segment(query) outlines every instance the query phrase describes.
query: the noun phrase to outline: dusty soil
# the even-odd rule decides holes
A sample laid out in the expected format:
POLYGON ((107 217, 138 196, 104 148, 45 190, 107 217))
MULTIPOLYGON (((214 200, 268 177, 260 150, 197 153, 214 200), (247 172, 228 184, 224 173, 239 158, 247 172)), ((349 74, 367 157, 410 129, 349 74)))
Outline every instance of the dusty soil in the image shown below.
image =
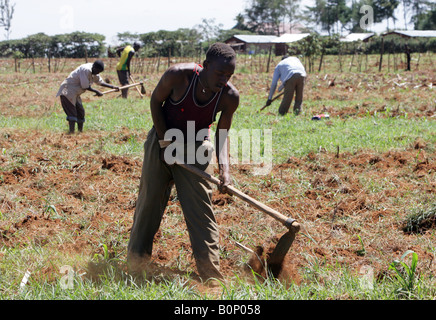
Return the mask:
MULTIPOLYGON (((436 198, 436 149, 419 139, 406 150, 378 153, 367 151, 352 153, 311 153, 299 159, 290 155, 288 160, 274 166, 269 178, 254 176, 248 166, 235 166, 231 168, 233 178, 242 191, 284 214, 295 218, 303 225, 287 257, 280 278, 287 281, 304 282, 304 271, 314 265, 343 264, 358 274, 363 266, 371 266, 380 277, 386 273, 390 262, 398 258, 407 250, 414 250, 419 255, 419 272, 436 274, 434 245, 435 233, 434 225, 419 233, 405 233, 402 228, 413 207, 434 203, 436 198), (359 238, 363 240, 364 252, 359 238)), ((0 244, 7 247, 23 247, 33 244, 72 256, 81 256, 88 260, 103 252, 102 243, 107 246, 110 257, 124 261, 136 200, 142 163, 142 158, 111 155, 90 147, 107 133, 92 131, 71 135, 63 133, 29 131, 0 127, 0 138, 0 244)), ((428 89, 436 83, 433 72, 393 76, 388 79, 375 75, 370 79, 363 75, 352 77, 340 76, 331 84, 331 75, 313 76, 307 91, 310 100, 319 101, 319 110, 344 119, 387 110, 384 102, 398 101, 397 108, 390 108, 386 116, 434 117, 436 105, 428 89), (343 108, 322 104, 326 99, 355 100, 379 96, 389 92, 380 102, 362 103, 343 108), (415 88, 414 93, 401 91, 405 88, 415 88)), ((223 274, 230 278, 237 272, 245 273, 249 262, 262 276, 264 271, 253 263, 253 256, 236 245, 236 241, 256 251, 263 262, 279 238, 286 230, 276 221, 239 200, 215 191, 213 199, 221 235, 221 266, 223 274)), ((39 116, 54 110, 56 88, 52 83, 60 83, 66 74, 41 75, 16 74, 4 76, 0 105, 2 116, 39 116)), ((195 270, 188 236, 175 190, 171 197, 160 229, 155 238, 154 262, 169 273, 177 274, 195 270)), ((267 92, 266 77, 259 82, 255 75, 236 76, 233 81, 244 95, 258 89, 267 92)), ((129 135, 128 128, 110 134, 122 144, 129 135)), ((147 131, 138 134, 138 140, 145 140, 147 131)), ((49 265, 42 273, 55 273, 49 265)), ((153 87, 146 87, 148 96, 153 87)))
MULTIPOLYGON (((428 153, 422 143, 418 141, 410 150, 388 152, 381 154, 364 153, 312 154, 302 158, 291 157, 284 163, 274 166, 272 175, 281 179, 267 182, 251 174, 246 166, 232 167, 232 174, 244 192, 284 214, 294 217, 303 225, 286 259, 286 264, 280 278, 301 282, 300 272, 315 260, 323 264, 339 262, 357 270, 364 264, 370 265, 381 273, 387 271, 388 263, 410 249, 418 253, 422 268, 433 271, 434 229, 430 228, 422 234, 407 234, 401 230, 410 205, 417 202, 434 201, 436 190, 436 165, 434 153, 428 153), (308 187, 300 188, 294 170, 306 173, 308 187), (387 187, 372 191, 362 180, 363 176, 387 187), (357 234, 365 241, 365 255, 359 254, 361 247, 357 234), (290 193, 280 190, 293 185, 290 193)), ((69 255, 80 255, 91 258, 96 254, 102 254, 102 243, 106 244, 111 255, 124 260, 135 204, 142 163, 141 159, 137 159, 100 153, 87 154, 82 152, 83 147, 101 137, 101 132, 86 132, 80 135, 27 133, 23 131, 1 129, 0 146, 7 149, 14 147, 16 151, 13 157, 0 156, 1 178, 0 210, 5 218, 0 221, 0 241, 7 247, 26 246, 32 243, 43 246, 50 246, 69 255)), ((278 222, 248 206, 239 199, 214 191, 214 204, 221 233, 222 271, 229 278, 236 272, 243 272, 251 256, 235 244, 235 239, 258 252, 262 260, 285 230, 278 222)), ((155 240, 154 262, 174 270, 196 270, 190 251, 190 244, 175 192, 169 201, 167 212, 155 240)), ((262 270, 253 265, 261 275, 262 270)))

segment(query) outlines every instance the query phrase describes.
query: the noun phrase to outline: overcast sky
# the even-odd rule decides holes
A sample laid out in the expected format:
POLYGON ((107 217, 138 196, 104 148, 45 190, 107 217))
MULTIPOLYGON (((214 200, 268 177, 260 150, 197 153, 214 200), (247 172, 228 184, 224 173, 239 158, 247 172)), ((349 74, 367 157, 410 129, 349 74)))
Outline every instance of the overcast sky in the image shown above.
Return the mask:
MULTIPOLYGON (((11 3, 15 3, 15 11, 12 21, 10 39, 18 39, 41 32, 50 35, 62 34, 79 31, 102 34, 106 36, 106 42, 113 45, 116 41, 116 35, 123 32, 144 33, 161 30, 173 31, 182 28, 191 28, 201 23, 203 19, 215 19, 215 24, 222 24, 224 29, 230 29, 236 24, 235 17, 244 11, 250 1, 246 0, 129 0, 122 1, 106 0, 10 0, 11 3)), ((314 0, 301 0, 301 7, 314 4, 314 0)), ((6 39, 5 31, 0 29, 0 40, 6 39)))
MULTIPOLYGON (((111 43, 115 42, 116 33, 129 31, 133 33, 144 33, 161 30, 173 31, 179 28, 191 28, 201 23, 203 18, 214 19, 216 24, 222 24, 224 29, 231 29, 236 23, 235 18, 238 14, 243 12, 249 2, 245 0, 130 0, 123 1, 102 0, 10 0, 11 3, 15 3, 15 11, 12 21, 10 39, 17 39, 41 32, 51 35, 82 31, 102 34, 106 36, 106 42, 111 43)), ((4 32, 0 31, 0 41, 5 39, 4 32)), ((311 4, 313 0, 303 0, 302 4, 311 4)))

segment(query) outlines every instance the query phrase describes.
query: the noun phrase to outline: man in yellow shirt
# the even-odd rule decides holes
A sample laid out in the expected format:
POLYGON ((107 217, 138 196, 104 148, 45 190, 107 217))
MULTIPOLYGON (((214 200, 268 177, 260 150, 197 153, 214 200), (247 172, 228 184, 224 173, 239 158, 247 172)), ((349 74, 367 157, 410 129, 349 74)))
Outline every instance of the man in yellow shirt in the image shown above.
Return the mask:
MULTIPOLYGON (((116 68, 118 76, 121 86, 125 86, 125 85, 129 84, 129 78, 131 74, 130 67, 131 60, 135 54, 141 47, 139 43, 135 42, 132 47, 131 45, 126 45, 128 46, 118 48, 116 51, 117 54, 120 58, 117 64, 116 68)), ((128 89, 121 89, 122 97, 127 99, 128 93, 128 89)))

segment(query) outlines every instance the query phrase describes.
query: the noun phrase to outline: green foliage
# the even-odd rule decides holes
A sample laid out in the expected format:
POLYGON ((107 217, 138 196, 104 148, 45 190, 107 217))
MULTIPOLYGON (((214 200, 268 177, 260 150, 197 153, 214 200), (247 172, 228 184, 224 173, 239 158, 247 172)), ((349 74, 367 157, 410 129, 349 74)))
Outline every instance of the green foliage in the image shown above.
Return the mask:
POLYGON ((147 49, 147 54, 149 57, 154 56, 161 56, 165 57, 172 56, 195 56, 200 48, 200 42, 201 36, 198 30, 182 28, 175 31, 160 30, 156 32, 151 32, 139 35, 139 38, 147 49))
MULTIPOLYGON (((251 31, 260 34, 268 34, 281 35, 281 29, 280 25, 289 17, 292 15, 298 5, 299 1, 273 0, 275 1, 267 0, 252 0, 249 6, 245 10, 243 17, 247 21, 244 26, 251 31)), ((241 23, 241 16, 239 19, 241 23)))
POLYGON ((308 58, 308 71, 310 72, 314 71, 314 66, 315 58, 320 55, 323 48, 321 37, 317 33, 313 33, 308 36, 294 44, 295 45, 290 46, 289 51, 291 54, 295 54, 297 52, 308 58))
POLYGON ((313 22, 320 26, 322 30, 327 31, 329 35, 340 32, 343 27, 350 21, 351 15, 351 8, 348 7, 345 0, 316 0, 314 7, 308 7, 308 12, 313 22))
POLYGON ((407 220, 404 227, 403 226, 403 231, 409 233, 417 233, 424 232, 432 227, 436 229, 436 202, 427 207, 422 207, 417 209, 407 217, 407 220))
POLYGON ((406 293, 411 294, 415 287, 417 277, 416 272, 417 267, 418 263, 418 255, 414 251, 408 250, 402 256, 400 260, 394 260, 390 265, 388 270, 395 270, 395 275, 398 281, 399 286, 397 289, 397 293, 402 294, 406 293), (412 255, 412 259, 410 265, 404 262, 405 258, 410 254, 412 255))
POLYGON ((418 30, 436 30, 436 4, 433 4, 433 8, 429 11, 418 15, 415 18, 415 29, 418 30))
POLYGON ((79 58, 90 57, 99 57, 103 53, 105 36, 97 33, 75 32, 68 34, 64 34, 49 36, 43 33, 34 34, 22 39, 4 41, 0 42, 0 57, 6 57, 17 51, 22 53, 24 58, 51 57, 79 58))

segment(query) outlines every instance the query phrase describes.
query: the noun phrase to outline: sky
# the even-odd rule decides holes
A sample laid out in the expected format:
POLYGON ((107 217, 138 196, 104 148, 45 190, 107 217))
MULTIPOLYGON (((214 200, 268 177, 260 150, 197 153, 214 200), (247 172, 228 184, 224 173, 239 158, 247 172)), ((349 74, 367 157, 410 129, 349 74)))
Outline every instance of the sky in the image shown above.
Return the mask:
MULTIPOLYGON (((15 3, 15 11, 12 21, 10 39, 19 39, 40 32, 51 35, 80 31, 104 34, 108 43, 114 41, 116 35, 121 32, 144 33, 161 30, 173 31, 179 28, 191 28, 201 23, 203 18, 214 19, 216 24, 222 24, 224 29, 230 29, 236 24, 235 17, 245 9, 247 0, 222 0, 216 1, 194 0, 132 0, 124 1, 102 0, 42 0, 38 1, 30 0, 11 0, 11 3, 15 3)), ((5 36, 0 33, 0 39, 4 40, 5 36)))
MULTIPOLYGON (((15 3, 15 10, 12 20, 10 39, 20 39, 40 32, 50 35, 69 33, 79 31, 106 35, 106 44, 116 44, 116 35, 123 32, 144 33, 162 30, 174 31, 180 28, 192 28, 201 23, 203 19, 214 19, 215 24, 221 24, 223 29, 231 29, 236 23, 235 18, 239 13, 243 13, 250 2, 249 0, 127 0, 123 1, 105 0, 10 0, 11 3, 15 3)), ((300 7, 310 6, 314 5, 314 0, 301 0, 300 7)), ((0 41, 6 39, 6 33, 0 30, 0 41)))
MULTIPOLYGON (((107 44, 116 42, 116 35, 123 32, 144 33, 161 30, 173 31, 182 28, 191 28, 201 23, 203 19, 215 19, 215 24, 222 24, 223 29, 231 29, 236 23, 235 19, 238 14, 243 12, 249 2, 248 0, 130 0, 123 1, 103 0, 10 0, 11 3, 15 3, 15 11, 12 21, 10 39, 18 39, 41 32, 51 35, 81 31, 93 33, 99 33, 105 35, 107 44)), ((4 32, 0 31, 0 40, 5 40, 4 32)), ((312 0, 304 0, 301 2, 311 4, 312 0)))

